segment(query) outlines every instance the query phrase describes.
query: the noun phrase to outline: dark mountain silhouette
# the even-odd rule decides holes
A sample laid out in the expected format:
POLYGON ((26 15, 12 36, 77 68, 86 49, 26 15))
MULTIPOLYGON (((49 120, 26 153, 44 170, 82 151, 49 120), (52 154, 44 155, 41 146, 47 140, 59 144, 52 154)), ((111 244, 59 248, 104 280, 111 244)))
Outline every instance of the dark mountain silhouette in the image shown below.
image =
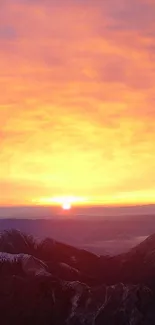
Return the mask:
POLYGON ((0 306, 1 324, 8 325, 18 324, 41 325, 108 325, 151 325, 155 324, 155 287, 154 283, 155 273, 155 234, 149 237, 127 253, 112 257, 106 256, 98 256, 89 252, 56 241, 50 238, 40 241, 36 241, 33 237, 16 230, 3 231, 0 236, 0 306))

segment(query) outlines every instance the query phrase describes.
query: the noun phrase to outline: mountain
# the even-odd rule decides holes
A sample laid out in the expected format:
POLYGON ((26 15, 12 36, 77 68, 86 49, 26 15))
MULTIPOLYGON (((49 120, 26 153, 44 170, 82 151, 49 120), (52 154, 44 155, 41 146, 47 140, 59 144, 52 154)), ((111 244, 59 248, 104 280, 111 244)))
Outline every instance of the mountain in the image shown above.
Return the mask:
POLYGON ((0 219, 0 231, 15 229, 19 229, 21 233, 25 233, 30 236, 30 234, 42 240, 47 237, 55 239, 60 242, 86 250, 99 255, 117 255, 128 251, 149 236, 155 232, 155 220, 154 215, 132 216, 120 217, 122 216, 114 217, 103 217, 99 219, 97 216, 95 218, 83 217, 73 217, 61 219, 50 219, 50 215, 47 219, 42 213, 42 219, 24 219, 15 214, 13 219, 0 219))
POLYGON ((42 261, 38 259, 33 256, 25 254, 13 254, 0 252, 0 258, 1 274, 2 276, 2 273, 6 275, 7 274, 14 274, 32 275, 36 276, 40 275, 44 276, 48 276, 52 275, 47 271, 47 265, 42 261))
POLYGON ((112 257, 108 256, 99 256, 78 248, 58 242, 50 238, 47 238, 41 241, 36 241, 33 237, 16 230, 1 232, 0 237, 0 305, 1 325, 8 325, 18 324, 27 325, 104 325, 155 325, 155 288, 154 284, 155 272, 155 234, 149 237, 127 253, 112 257))
POLYGON ((114 286, 103 286, 94 289, 76 281, 70 282, 65 282, 55 281, 51 278, 43 277, 25 277, 9 276, 11 277, 0 278, 0 304, 1 324, 17 325, 19 324, 28 325, 66 325, 64 324, 73 325, 108 325, 126 325, 130 324, 135 325, 155 325, 155 314, 154 309, 155 305, 152 292, 144 286, 125 286, 122 284, 117 284, 114 286))

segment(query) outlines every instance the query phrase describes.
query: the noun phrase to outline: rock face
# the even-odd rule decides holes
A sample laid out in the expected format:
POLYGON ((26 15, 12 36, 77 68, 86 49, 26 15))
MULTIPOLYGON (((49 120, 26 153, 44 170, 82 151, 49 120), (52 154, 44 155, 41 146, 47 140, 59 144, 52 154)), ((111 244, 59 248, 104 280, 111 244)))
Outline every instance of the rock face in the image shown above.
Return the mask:
POLYGON ((19 274, 21 272, 26 275, 31 275, 35 276, 40 275, 47 276, 51 275, 47 270, 47 265, 40 260, 30 255, 26 254, 13 254, 0 252, 0 259, 1 275, 2 273, 2 269, 4 269, 3 272, 5 269, 5 274, 6 276, 7 272, 15 275, 19 274))
POLYGON ((17 324, 63 325, 65 324, 72 325, 76 324, 81 325, 117 325, 126 325, 130 324, 135 325, 151 325, 155 324, 155 314, 154 310, 155 304, 152 297, 152 291, 145 287, 135 286, 125 286, 121 283, 114 286, 103 286, 99 288, 92 288, 78 282, 62 282, 56 281, 51 278, 43 277, 26 278, 14 276, 9 277, 0 278, 0 306, 1 324, 8 324, 10 325, 17 324))
POLYGON ((155 238, 151 237, 126 254, 123 254, 113 258, 97 256, 82 250, 48 239, 39 244, 32 238, 15 231, 1 233, 0 242, 0 319, 2 325, 36 325, 144 325, 155 325, 155 308, 154 265, 155 262, 154 258, 155 238), (139 271, 139 280, 137 277, 139 271), (149 279, 151 273, 151 279, 149 279))
POLYGON ((37 246, 35 241, 32 236, 29 235, 29 236, 15 229, 7 231, 8 230, 6 230, 0 233, 0 251, 2 252, 6 252, 14 254, 23 253, 28 254, 32 254, 33 256, 33 253, 36 249, 37 246))

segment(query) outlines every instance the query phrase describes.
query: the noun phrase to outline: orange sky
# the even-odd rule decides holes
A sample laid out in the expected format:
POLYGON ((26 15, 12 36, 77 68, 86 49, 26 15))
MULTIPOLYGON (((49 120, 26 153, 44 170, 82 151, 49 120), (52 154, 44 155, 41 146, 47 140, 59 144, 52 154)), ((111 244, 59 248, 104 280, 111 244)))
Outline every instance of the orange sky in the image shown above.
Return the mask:
POLYGON ((155 202, 155 19, 155 0, 145 0, 36 0, 0 0, 0 204, 26 204, 48 198, 67 196, 80 197, 90 203, 124 203, 122 204, 155 202))

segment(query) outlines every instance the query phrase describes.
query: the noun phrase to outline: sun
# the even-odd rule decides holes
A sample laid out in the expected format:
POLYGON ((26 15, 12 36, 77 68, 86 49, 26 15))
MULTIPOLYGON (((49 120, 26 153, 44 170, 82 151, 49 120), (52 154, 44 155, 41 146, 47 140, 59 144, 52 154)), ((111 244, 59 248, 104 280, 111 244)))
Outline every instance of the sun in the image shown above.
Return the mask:
POLYGON ((65 210, 70 210, 71 208, 71 203, 69 202, 64 202, 62 205, 62 209, 65 210))

